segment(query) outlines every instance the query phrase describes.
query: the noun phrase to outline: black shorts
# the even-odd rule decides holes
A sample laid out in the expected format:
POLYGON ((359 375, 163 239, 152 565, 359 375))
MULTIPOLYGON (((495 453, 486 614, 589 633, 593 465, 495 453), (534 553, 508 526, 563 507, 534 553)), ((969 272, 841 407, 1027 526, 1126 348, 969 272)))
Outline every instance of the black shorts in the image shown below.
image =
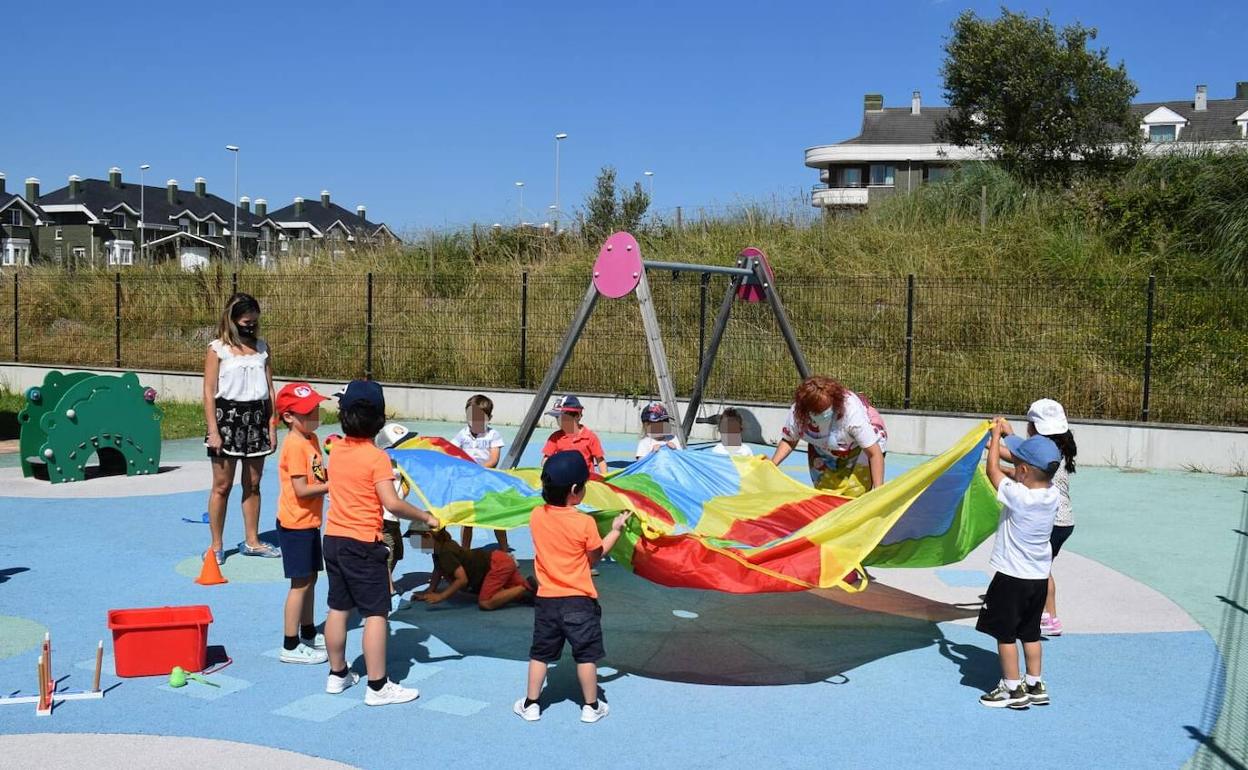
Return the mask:
POLYGON ((1023 579, 997 572, 991 581, 975 628, 1002 643, 1027 642, 1039 642, 1041 637, 1040 623, 1047 596, 1048 579, 1023 579))
POLYGON ((387 616, 391 610, 389 582, 389 574, 386 566, 389 550, 381 541, 369 543, 342 536, 325 535, 323 539, 324 557, 328 583, 328 605, 331 610, 348 611, 355 608, 364 617, 378 615, 387 616))
POLYGON ((596 599, 582 596, 548 598, 538 596, 535 601, 534 629, 530 658, 545 663, 556 663, 561 656, 565 640, 570 644, 575 663, 595 663, 605 657, 601 625, 601 608, 596 599))
POLYGON ((279 522, 276 526, 285 577, 291 579, 313 576, 324 569, 323 561, 320 529, 286 529, 279 522))
POLYGON ((1054 526, 1051 535, 1051 541, 1052 557, 1056 558, 1064 543, 1070 536, 1073 533, 1074 525, 1067 526, 1054 526))
POLYGON ((272 406, 269 400, 242 402, 219 398, 215 399, 215 413, 219 435, 223 442, 219 452, 206 449, 209 458, 246 458, 263 457, 273 453, 275 449, 270 442, 270 420, 272 416, 272 406))

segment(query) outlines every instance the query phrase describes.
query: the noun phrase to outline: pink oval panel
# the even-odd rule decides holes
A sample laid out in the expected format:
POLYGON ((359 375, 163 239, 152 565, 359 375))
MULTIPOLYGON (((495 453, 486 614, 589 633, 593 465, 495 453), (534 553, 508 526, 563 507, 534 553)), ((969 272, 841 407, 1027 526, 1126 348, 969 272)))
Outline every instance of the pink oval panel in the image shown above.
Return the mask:
MULTIPOLYGON (((738 299, 748 302, 756 303, 765 300, 765 289, 752 279, 748 279, 739 288, 737 293, 738 299)), ((769 282, 774 282, 774 274, 765 254, 761 249, 754 247, 747 247, 740 252, 738 256, 747 261, 756 257, 762 265, 764 274, 769 282)))
POLYGON ((602 294, 610 298, 619 298, 625 296, 634 290, 640 281, 643 268, 639 245, 635 238, 628 232, 616 232, 607 239, 601 248, 593 268, 593 282, 596 289, 602 294))

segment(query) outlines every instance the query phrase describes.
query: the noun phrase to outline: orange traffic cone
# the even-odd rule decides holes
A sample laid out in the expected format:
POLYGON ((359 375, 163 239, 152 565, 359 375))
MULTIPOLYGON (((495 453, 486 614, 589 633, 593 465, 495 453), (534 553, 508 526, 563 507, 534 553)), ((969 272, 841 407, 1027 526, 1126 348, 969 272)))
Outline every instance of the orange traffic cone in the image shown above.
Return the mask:
POLYGON ((201 571, 195 582, 202 585, 214 585, 228 583, 228 580, 224 577, 216 560, 215 554, 212 549, 208 549, 205 554, 204 561, 201 571))

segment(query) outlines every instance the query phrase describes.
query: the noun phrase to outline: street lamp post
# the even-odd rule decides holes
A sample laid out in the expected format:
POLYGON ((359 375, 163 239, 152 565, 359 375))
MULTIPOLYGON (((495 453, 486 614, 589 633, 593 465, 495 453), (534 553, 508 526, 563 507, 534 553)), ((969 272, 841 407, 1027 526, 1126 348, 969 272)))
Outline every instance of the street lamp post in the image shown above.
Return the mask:
POLYGON ((519 224, 523 224, 524 215, 523 190, 525 183, 522 181, 516 181, 515 184, 519 192, 519 224))
POLYGON ((642 173, 648 178, 649 186, 649 196, 651 200, 651 204, 653 204, 653 188, 655 172, 647 170, 642 173))
POLYGON ((233 199, 234 217, 232 232, 232 251, 234 262, 239 262, 238 239, 238 160, 240 148, 234 145, 227 145, 225 149, 234 154, 234 195, 233 199))
POLYGON ((144 172, 150 168, 150 164, 142 164, 140 167, 140 191, 141 199, 139 228, 139 248, 140 260, 146 260, 144 229, 145 225, 145 176, 144 172))
POLYGON ((557 235, 558 232, 558 215, 560 200, 559 187, 560 149, 560 145, 562 141, 568 137, 567 133, 560 132, 554 135, 556 148, 555 159, 555 185, 554 208, 555 212, 554 223, 554 230, 557 235))

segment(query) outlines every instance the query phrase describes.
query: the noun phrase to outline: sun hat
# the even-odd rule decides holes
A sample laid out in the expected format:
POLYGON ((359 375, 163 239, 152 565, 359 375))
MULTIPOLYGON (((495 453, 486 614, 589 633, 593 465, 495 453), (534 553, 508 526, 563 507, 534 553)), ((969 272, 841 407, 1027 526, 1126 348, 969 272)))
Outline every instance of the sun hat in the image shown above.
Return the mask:
POLYGON ((1036 432, 1043 436, 1061 435, 1069 430, 1069 426, 1064 408, 1060 403, 1052 399, 1044 398, 1031 403, 1026 417, 1035 427, 1036 432))

